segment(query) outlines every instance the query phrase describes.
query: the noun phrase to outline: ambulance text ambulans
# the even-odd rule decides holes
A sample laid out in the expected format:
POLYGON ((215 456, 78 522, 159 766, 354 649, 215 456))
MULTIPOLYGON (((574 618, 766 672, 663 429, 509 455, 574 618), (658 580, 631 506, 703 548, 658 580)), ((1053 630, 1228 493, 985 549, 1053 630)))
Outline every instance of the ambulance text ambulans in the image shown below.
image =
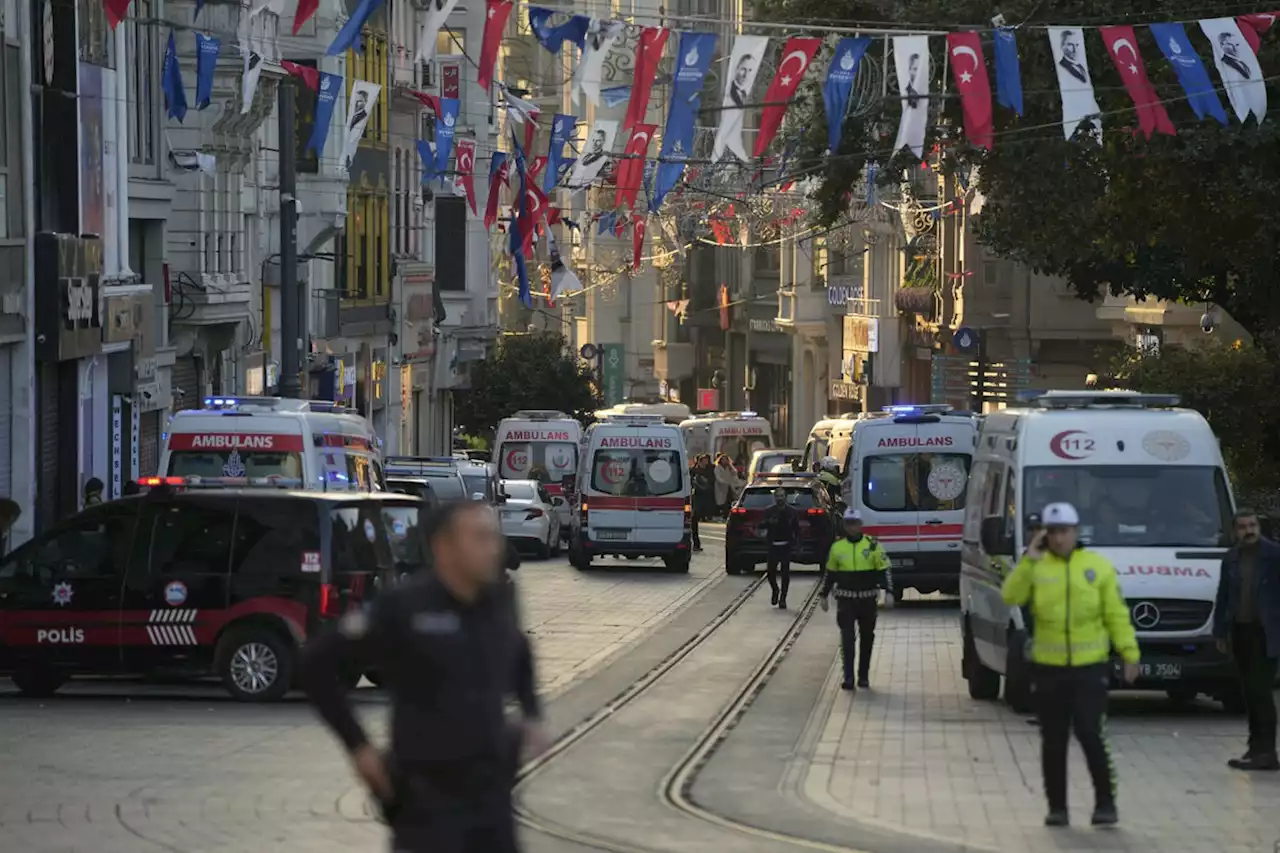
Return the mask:
POLYGON ((496 431, 493 457, 500 479, 535 479, 540 481, 551 496, 561 496, 566 500, 558 506, 562 531, 568 531, 570 519, 570 505, 574 499, 579 461, 579 447, 582 437, 582 424, 564 412, 549 410, 521 410, 502 420, 496 431))
POLYGON ((710 454, 713 459, 725 453, 740 471, 745 472, 752 456, 755 451, 773 446, 771 425, 768 420, 752 411, 701 414, 682 422, 680 426, 689 455, 710 454))

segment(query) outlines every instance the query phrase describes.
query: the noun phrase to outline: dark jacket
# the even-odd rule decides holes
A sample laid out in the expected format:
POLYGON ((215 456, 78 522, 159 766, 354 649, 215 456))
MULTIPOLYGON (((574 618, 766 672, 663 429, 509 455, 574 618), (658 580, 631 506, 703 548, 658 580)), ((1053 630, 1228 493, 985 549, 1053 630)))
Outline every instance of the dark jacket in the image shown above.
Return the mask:
POLYGON ((766 509, 764 515, 768 544, 783 542, 793 544, 799 541, 799 517, 797 511, 788 504, 779 505, 775 503, 766 509))
MULTIPOLYGON (((1260 541, 1254 578, 1255 584, 1254 597, 1259 622, 1265 634, 1268 656, 1280 658, 1280 545, 1263 537, 1260 541)), ((1238 576, 1239 572, 1240 550, 1238 545, 1228 550, 1222 562, 1213 618, 1213 632, 1216 639, 1229 639, 1240 595, 1238 576)))

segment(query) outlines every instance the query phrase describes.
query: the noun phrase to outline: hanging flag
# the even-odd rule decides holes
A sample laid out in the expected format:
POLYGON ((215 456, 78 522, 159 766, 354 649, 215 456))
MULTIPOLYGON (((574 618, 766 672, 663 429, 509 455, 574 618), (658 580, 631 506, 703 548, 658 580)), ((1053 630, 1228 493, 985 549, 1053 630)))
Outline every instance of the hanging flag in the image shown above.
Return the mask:
POLYGON ((252 106, 258 86, 262 69, 262 56, 247 46, 242 46, 244 63, 242 74, 242 105, 241 114, 248 114, 252 106))
POLYGON ((625 206, 634 208, 643 177, 647 154, 652 136, 657 125, 639 124, 634 126, 624 149, 624 153, 617 169, 614 208, 621 208, 625 206))
POLYGON ((535 104, 515 96, 508 88, 499 83, 503 94, 508 117, 513 122, 523 125, 524 129, 525 148, 531 150, 534 136, 537 130, 537 120, 540 113, 539 107, 535 104))
POLYGON ((574 157, 569 157, 561 160, 556 181, 557 186, 564 185, 575 167, 578 158, 574 157))
POLYGON ((1099 28, 1099 33, 1125 86, 1136 108, 1140 127, 1145 137, 1149 139, 1155 131, 1174 136, 1176 131, 1159 96, 1149 78, 1142 58, 1136 49, 1136 37, 1132 26, 1110 26, 1099 28))
POLYGON ((549 235, 548 245, 551 271, 551 290, 553 298, 559 300, 563 294, 583 290, 581 282, 572 269, 565 265, 558 246, 553 237, 549 235))
POLYGON ((423 186, 427 184, 435 174, 435 163, 436 159, 434 146, 431 142, 422 140, 416 140, 416 148, 421 161, 423 170, 420 182, 423 186))
POLYGON ((595 180, 608 163, 619 122, 614 120, 597 119, 591 131, 584 154, 578 160, 567 182, 568 188, 575 190, 585 188, 595 180))
POLYGON ((113 32, 117 25, 127 17, 128 9, 133 0, 104 0, 104 8, 107 20, 113 32))
POLYGON ((1228 98, 1239 120, 1243 123, 1251 113, 1259 124, 1265 118, 1267 107, 1266 83, 1256 55, 1246 47, 1238 24, 1231 18, 1218 18, 1198 21, 1202 31, 1211 44, 1215 63, 1228 98))
POLYGON ((644 27, 637 44, 631 97, 628 103, 628 108, 622 127, 625 129, 634 127, 645 120, 653 82, 670 32, 666 29, 658 27, 644 27))
POLYGON ((182 124, 188 108, 179 62, 176 53, 175 33, 171 27, 163 66, 161 87, 164 95, 168 118, 175 118, 182 124))
POLYGON ((597 234, 602 235, 613 232, 617 218, 617 214, 613 212, 608 212, 600 215, 598 222, 598 227, 597 234))
POLYGON ((650 212, 656 212, 669 192, 676 186, 685 168, 685 162, 693 148, 696 119, 700 110, 701 91, 719 38, 715 33, 682 32, 680 36, 677 52, 676 68, 670 96, 670 103, 656 175, 649 206, 650 212))
POLYGON ((761 157, 772 142, 782 122, 784 114, 808 69, 809 65, 822 42, 820 38, 793 37, 787 41, 783 49, 783 58, 766 93, 753 153, 754 157, 761 157))
POLYGON ((603 66, 610 49, 618 38, 624 35, 626 28, 625 22, 605 19, 592 19, 588 28, 585 47, 573 78, 573 86, 580 89, 591 104, 600 106, 600 90, 603 66))
POLYGON ((990 87, 979 34, 975 32, 949 33, 947 39, 951 70, 960 96, 964 120, 965 135, 971 145, 991 150, 993 138, 993 112, 990 87))
POLYGON ((748 160, 742 138, 745 109, 751 102, 751 93, 759 68, 760 60, 768 46, 768 36, 739 35, 734 42, 728 68, 732 69, 726 81, 719 124, 714 138, 712 162, 719 161, 727 151, 743 162, 748 160))
POLYGON ((527 307, 531 307, 532 301, 525 262, 526 248, 531 241, 534 221, 529 205, 527 171, 524 152, 513 134, 513 156, 518 185, 513 207, 513 221, 510 228, 510 238, 509 249, 516 263, 520 299, 527 307))
POLYGON ((838 43, 823 86, 823 97, 828 126, 828 151, 833 153, 838 150, 841 139, 844 119, 848 110, 853 88, 853 83, 862 59, 871 43, 871 39, 866 37, 846 37, 838 43))
POLYGON ((642 250, 647 226, 647 217, 643 216, 637 216, 634 221, 633 226, 633 248, 632 267, 633 271, 639 270, 641 263, 642 250))
POLYGON ((534 158, 528 169, 529 177, 531 181, 535 181, 541 175, 547 164, 547 157, 543 156, 539 156, 534 158))
POLYGON ((1275 13, 1255 13, 1236 17, 1236 21, 1243 37, 1255 54, 1259 51, 1261 44, 1261 36, 1270 30, 1280 12, 1275 13))
POLYGON ((1020 63, 1017 50, 1016 31, 1010 27, 998 27, 994 34, 994 52, 996 75, 997 100, 1002 106, 1014 110, 1018 116, 1024 115, 1023 98, 1020 71, 1020 63))
POLYGON ((217 37, 196 33, 197 57, 197 79, 196 106, 199 111, 208 107, 211 103, 214 73, 220 50, 220 41, 217 37))
POLYGON ((345 130, 343 146, 339 161, 344 169, 349 172, 363 134, 381 90, 381 85, 359 80, 353 82, 345 130))
POLYGON ((423 24, 419 27, 417 43, 415 54, 415 63, 428 63, 434 58, 436 52, 439 32, 458 4, 458 0, 430 0, 426 6, 426 14, 423 24))
POLYGON ((1079 126, 1084 125, 1085 133, 1101 144, 1101 110, 1097 103, 1085 53, 1082 29, 1070 27, 1048 27, 1047 31, 1061 93, 1064 137, 1070 141, 1079 126))
MULTIPOLYGON (((318 10, 319 0, 298 0, 292 28, 292 35, 297 36, 301 28, 318 10)), ((201 6, 204 0, 200 0, 201 6)))
POLYGON ((1228 117, 1206 69, 1191 44, 1182 24, 1178 23, 1148 25, 1151 33, 1175 72, 1192 108, 1199 119, 1203 120, 1207 114, 1216 119, 1224 126, 1228 124, 1228 117))
POLYGON ((485 230, 490 230, 496 221, 498 208, 500 186, 508 181, 508 166, 506 153, 498 151, 491 154, 491 165, 488 183, 488 196, 484 220, 485 230))
POLYGON ((481 88, 487 92, 492 90, 492 76, 498 52, 508 19, 513 8, 513 0, 486 0, 486 17, 478 70, 478 81, 481 88))
POLYGON ((216 156, 191 150, 170 151, 168 157, 171 164, 175 169, 186 172, 200 171, 211 175, 216 174, 216 156))
POLYGON ((286 60, 280 62, 282 69, 291 75, 297 77, 303 81, 307 88, 314 92, 318 92, 320 73, 317 68, 297 64, 286 60))
POLYGON ((307 146, 306 153, 314 151, 319 155, 323 153, 336 103, 337 93, 342 89, 343 79, 340 75, 322 72, 319 77, 318 92, 312 134, 307 146))
POLYGON ((549 24, 551 16, 559 12, 543 8, 531 6, 528 13, 530 28, 540 45, 553 54, 559 54, 565 41, 571 42, 583 49, 591 19, 584 15, 573 15, 565 22, 553 27, 549 24))
POLYGON ((715 241, 717 245, 725 245, 730 241, 731 237, 727 223, 717 219, 710 219, 710 225, 715 241))
POLYGON ((354 46, 356 52, 360 52, 360 34, 365 24, 372 14, 383 4, 384 0, 360 0, 359 4, 339 31, 327 50, 327 55, 332 56, 341 55, 354 46))
POLYGON ((518 231, 514 226, 509 229, 509 239, 508 250, 512 256, 517 276, 518 295, 521 302, 528 308, 532 308, 532 300, 524 252, 519 241, 518 231))
POLYGON ((454 98, 439 98, 440 109, 437 114, 435 129, 435 150, 434 173, 439 176, 441 186, 444 186, 445 175, 448 170, 449 157, 453 150, 456 121, 459 113, 460 101, 454 98))
POLYGON ((729 291, 727 285, 721 284, 719 290, 718 297, 719 315, 720 327, 722 331, 728 331, 730 327, 730 302, 729 291))
POLYGON ((927 36, 898 36, 892 38, 894 60, 902 111, 894 151, 898 151, 905 147, 911 150, 917 158, 923 157, 923 148, 928 121, 930 81, 930 66, 927 36))
POLYGON ((561 164, 564 152, 564 147, 569 137, 573 133, 576 123, 576 117, 571 115, 557 114, 553 119, 551 134, 549 145, 548 164, 543 183, 544 192, 549 193, 553 191, 561 177, 561 164))
POLYGON ((626 86, 619 86, 602 89, 599 94, 601 100, 606 107, 613 108, 629 101, 632 91, 632 87, 628 85, 626 86))
POLYGON ((456 157, 456 173, 454 181, 454 192, 465 197, 473 215, 477 215, 477 207, 474 188, 474 179, 473 175, 476 140, 472 139, 460 139, 455 141, 456 157))

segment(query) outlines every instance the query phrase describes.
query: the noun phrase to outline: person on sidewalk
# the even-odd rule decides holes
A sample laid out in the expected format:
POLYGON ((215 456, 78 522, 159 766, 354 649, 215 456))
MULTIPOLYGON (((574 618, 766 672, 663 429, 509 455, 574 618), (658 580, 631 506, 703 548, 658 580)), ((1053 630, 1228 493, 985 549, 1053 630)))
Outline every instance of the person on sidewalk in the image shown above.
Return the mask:
POLYGON ((1105 557, 1077 545, 1079 514, 1071 503, 1051 503, 1042 512, 1043 529, 1034 534, 1026 552, 1004 584, 1002 592, 1005 603, 1016 606, 1030 605, 1032 616, 1031 661, 1036 669, 1035 691, 1039 700, 1044 786, 1049 809, 1045 825, 1057 827, 1069 824, 1067 797, 1067 761, 1070 732, 1073 728, 1083 751, 1095 791, 1095 808, 1091 822, 1096 826, 1113 825, 1118 822, 1114 773, 1104 727, 1112 671, 1110 660, 1112 647, 1122 656, 1124 682, 1131 683, 1138 677, 1139 649, 1128 608, 1121 593, 1115 568, 1105 557))
POLYGON ((790 581, 790 562, 793 549, 799 540, 799 514, 787 501, 787 494, 784 489, 778 488, 773 491, 774 503, 765 510, 764 518, 767 535, 767 579, 772 591, 771 604, 785 610, 790 581))
POLYGON ((891 607, 893 602, 890 560, 882 547, 874 538, 863 536, 861 515, 857 510, 847 509, 843 515, 846 537, 831 544, 821 585, 819 604, 825 613, 829 608, 828 599, 833 589, 837 602, 837 622, 840 632, 843 673, 842 690, 854 690, 855 651, 861 651, 857 658, 857 687, 869 688, 869 673, 877 615, 877 600, 881 589, 886 590, 886 604, 891 607), (855 648, 857 638, 861 638, 861 650, 855 648))
POLYGON ((1277 754, 1277 712, 1273 693, 1280 653, 1280 546, 1261 536, 1257 513, 1242 508, 1236 513, 1234 524, 1235 544, 1223 558, 1214 613, 1214 633, 1219 651, 1232 654, 1237 667, 1248 720, 1248 750, 1242 758, 1229 760, 1228 765, 1236 769, 1273 771, 1280 770, 1277 754))

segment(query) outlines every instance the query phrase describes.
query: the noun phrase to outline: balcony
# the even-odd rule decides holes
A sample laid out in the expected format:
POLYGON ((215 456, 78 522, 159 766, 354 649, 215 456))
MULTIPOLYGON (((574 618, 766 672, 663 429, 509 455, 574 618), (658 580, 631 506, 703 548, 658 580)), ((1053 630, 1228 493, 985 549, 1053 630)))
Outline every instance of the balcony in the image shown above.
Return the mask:
POLYGON ((198 327, 240 323, 250 316, 253 297, 253 287, 249 282, 238 280, 233 274, 202 274, 198 280, 186 274, 179 274, 173 282, 170 316, 172 324, 198 327))

